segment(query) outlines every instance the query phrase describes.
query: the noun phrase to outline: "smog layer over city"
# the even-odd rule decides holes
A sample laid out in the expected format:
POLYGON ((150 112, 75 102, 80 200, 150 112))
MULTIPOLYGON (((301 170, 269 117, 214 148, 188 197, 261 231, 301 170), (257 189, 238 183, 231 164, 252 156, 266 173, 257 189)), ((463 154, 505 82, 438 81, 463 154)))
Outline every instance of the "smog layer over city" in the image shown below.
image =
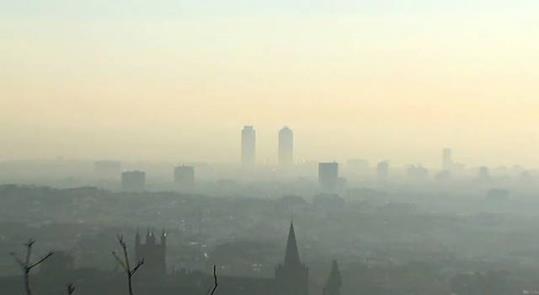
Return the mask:
POLYGON ((539 2, 530 0, 505 1, 497 0, 333 0, 291 1, 221 0, 89 0, 0 0, 0 295, 175 295, 510 295, 539 294, 539 2))

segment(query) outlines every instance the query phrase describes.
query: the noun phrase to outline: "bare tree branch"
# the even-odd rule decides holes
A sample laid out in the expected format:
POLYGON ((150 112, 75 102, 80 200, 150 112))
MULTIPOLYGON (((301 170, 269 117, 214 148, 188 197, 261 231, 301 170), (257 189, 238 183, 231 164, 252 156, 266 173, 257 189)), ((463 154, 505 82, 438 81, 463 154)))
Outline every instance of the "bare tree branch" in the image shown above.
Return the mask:
POLYGON ((143 259, 139 261, 138 261, 136 266, 134 267, 132 271, 132 275, 134 275, 137 271, 144 263, 144 259, 143 259))
POLYGON ((214 295, 215 292, 218 286, 218 283, 216 269, 216 265, 214 265, 213 268, 213 272, 214 284, 213 288, 210 288, 207 293, 209 295, 214 295))
POLYGON ((73 283, 68 283, 66 286, 66 290, 68 295, 72 295, 75 291, 76 289, 73 283))
POLYGON ((14 252, 10 253, 14 258, 21 268, 22 269, 25 289, 27 295, 32 295, 32 291, 30 285, 30 273, 32 269, 41 264, 46 260, 51 257, 54 253, 52 251, 35 262, 31 262, 32 248, 36 241, 30 238, 24 245, 26 249, 25 259, 23 260, 18 257, 14 252))
POLYGON ((122 234, 117 234, 117 240, 122 250, 123 254, 123 260, 115 251, 111 252, 118 263, 123 269, 126 275, 127 279, 129 295, 133 295, 132 278, 133 276, 145 262, 142 260, 138 261, 135 267, 131 269, 130 262, 126 243, 124 240, 122 234))
POLYGON ((25 264, 25 265, 29 265, 30 263, 31 254, 33 245, 35 242, 35 240, 31 239, 29 239, 25 245, 27 249, 26 253, 25 264))
POLYGON ((30 265, 29 264, 29 269, 31 269, 42 263, 47 259, 55 253, 51 251, 39 260, 36 262, 30 265))

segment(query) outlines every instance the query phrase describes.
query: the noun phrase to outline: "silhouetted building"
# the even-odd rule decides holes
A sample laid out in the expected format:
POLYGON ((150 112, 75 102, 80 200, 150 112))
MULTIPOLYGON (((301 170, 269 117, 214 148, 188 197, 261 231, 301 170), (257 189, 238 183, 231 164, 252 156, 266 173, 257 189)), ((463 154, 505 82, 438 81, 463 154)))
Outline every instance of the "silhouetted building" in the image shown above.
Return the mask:
POLYGON ((382 161, 378 163, 377 168, 377 176, 379 180, 386 181, 389 176, 389 163, 386 161, 382 161))
POLYGON ((342 280, 340 271, 336 260, 334 260, 332 264, 331 272, 330 273, 327 281, 323 289, 323 295, 340 295, 341 293, 342 280))
POLYGON ((290 226, 286 248, 284 263, 279 265, 276 269, 275 274, 275 279, 277 294, 282 295, 308 295, 308 268, 301 262, 294 229, 293 222, 290 226))
POLYGON ((160 241, 158 242, 155 235, 152 231, 148 230, 144 242, 141 241, 140 234, 137 232, 135 239, 135 254, 137 261, 144 260, 144 264, 140 271, 140 275, 146 278, 164 278, 166 274, 166 260, 167 242, 166 233, 163 231, 159 237, 160 241))
POLYGON ((449 148, 444 148, 442 152, 442 169, 447 171, 451 171, 453 168, 454 162, 453 164, 452 154, 452 150, 449 148))
MULTIPOLYGON (((131 267, 135 265, 137 261, 144 259, 144 263, 135 275, 134 280, 135 293, 144 295, 175 294, 205 294, 213 285, 213 278, 211 274, 187 269, 182 269, 166 273, 167 238, 165 233, 156 236, 149 230, 144 238, 137 232, 135 239, 134 251, 131 267)), ((77 289, 76 294, 87 295, 110 295, 125 294, 127 288, 124 274, 120 271, 122 266, 118 263, 116 270, 100 270, 96 268, 73 268, 73 258, 65 252, 57 252, 40 266, 40 271, 32 275, 32 287, 41 295, 53 295, 65 293, 65 282, 75 282, 77 289)), ((286 248, 284 262, 276 267, 274 277, 235 276, 226 274, 218 269, 218 279, 219 283, 218 294, 229 295, 309 295, 309 270, 302 262, 300 258, 293 224, 291 222, 286 248)), ((19 274, 15 275, 0 276, 0 294, 24 294, 24 288, 19 274)), ((335 262, 327 282, 324 286, 324 294, 333 295, 339 295, 340 285, 340 274, 335 262)), ((230 254, 239 253, 239 257, 245 255, 242 250, 251 248, 236 247, 246 244, 234 244, 230 250, 230 254)), ((252 246, 257 247, 264 242, 258 242, 252 246)))
POLYGON ((144 171, 135 170, 133 171, 126 171, 122 173, 122 186, 123 190, 131 192, 142 192, 145 190, 146 180, 146 175, 144 171))
POLYGON ((326 191, 331 191, 336 190, 339 182, 339 170, 338 163, 334 162, 326 162, 324 163, 319 163, 319 167, 318 174, 319 184, 321 188, 326 191))
POLYGON ((187 166, 181 165, 183 166, 179 166, 175 167, 174 172, 174 181, 180 188, 189 189, 193 188, 194 187, 195 179, 195 170, 193 166, 187 166))
POLYGON ((291 166, 293 163, 293 154, 294 144, 293 131, 289 128, 285 126, 279 132, 279 143, 278 145, 279 163, 282 166, 291 166))
POLYGON ((241 142, 241 156, 242 164, 246 166, 253 166, 256 161, 256 132, 252 126, 245 126, 242 131, 241 142))

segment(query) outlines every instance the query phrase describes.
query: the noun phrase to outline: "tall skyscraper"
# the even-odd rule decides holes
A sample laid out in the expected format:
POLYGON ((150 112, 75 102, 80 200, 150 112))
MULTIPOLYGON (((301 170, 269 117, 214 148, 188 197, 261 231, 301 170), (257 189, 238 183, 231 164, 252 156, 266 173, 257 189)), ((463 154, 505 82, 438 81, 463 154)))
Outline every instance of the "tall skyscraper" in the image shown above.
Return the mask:
POLYGON ((451 171, 453 167, 452 152, 453 151, 449 148, 444 148, 442 152, 442 169, 447 171, 451 171))
POLYGON ((246 166, 254 166, 256 159, 256 132, 253 126, 244 126, 242 131, 241 142, 241 156, 242 164, 246 166))
POLYGON ((339 170, 338 163, 334 162, 327 162, 323 163, 319 163, 319 169, 318 174, 320 187, 324 190, 328 191, 332 191, 336 189, 338 185, 339 177, 339 170))
POLYGON ((291 166, 293 163, 293 152, 294 142, 293 131, 289 128, 285 126, 279 132, 279 141, 278 145, 279 161, 280 166, 291 166))
POLYGON ((145 171, 134 170, 132 171, 126 171, 122 173, 122 186, 123 190, 131 192, 142 192, 145 190, 146 176, 145 171))
POLYGON ((195 171, 193 166, 188 166, 182 165, 174 168, 174 182, 182 188, 185 189, 190 189, 194 187, 195 177, 195 171))

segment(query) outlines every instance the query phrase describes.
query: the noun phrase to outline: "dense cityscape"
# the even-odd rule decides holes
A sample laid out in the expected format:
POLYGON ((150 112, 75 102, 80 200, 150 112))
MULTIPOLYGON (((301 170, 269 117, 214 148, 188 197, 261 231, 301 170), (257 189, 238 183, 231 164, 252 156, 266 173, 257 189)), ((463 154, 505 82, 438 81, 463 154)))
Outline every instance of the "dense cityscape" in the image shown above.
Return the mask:
MULTIPOLYGON (((508 168, 468 167, 455 161, 450 147, 441 151, 439 168, 430 170, 418 164, 393 168, 386 159, 371 167, 366 160, 355 159, 345 162, 295 163, 294 158, 294 132, 286 126, 277 135, 277 166, 266 167, 256 162, 256 131, 251 125, 241 131, 240 164, 182 163, 178 165, 148 164, 139 167, 119 161, 103 160, 91 162, 62 160, 2 162, 0 166, 4 184, 0 188, 2 240, 2 253, 17 251, 28 237, 35 239, 38 253, 51 249, 57 252, 36 271, 35 285, 42 289, 39 294, 59 293, 65 282, 75 282, 82 294, 116 294, 122 287, 120 271, 109 252, 117 248, 116 235, 121 233, 127 241, 134 259, 146 261, 135 281, 140 293, 201 292, 211 283, 211 268, 214 264, 221 279, 219 293, 240 294, 353 294, 358 290, 365 294, 485 294, 533 294, 537 288, 539 271, 536 246, 539 236, 532 225, 538 222, 535 171, 516 166, 508 168), (9 178, 23 171, 20 179, 9 178)), ((15 293, 22 287, 17 267, 11 256, 0 257, 1 285, 15 293)))
POLYGON ((301 0, 152 0, 0 0, 0 295, 528 295, 539 294, 539 105, 537 82, 539 78, 539 0, 301 0))

